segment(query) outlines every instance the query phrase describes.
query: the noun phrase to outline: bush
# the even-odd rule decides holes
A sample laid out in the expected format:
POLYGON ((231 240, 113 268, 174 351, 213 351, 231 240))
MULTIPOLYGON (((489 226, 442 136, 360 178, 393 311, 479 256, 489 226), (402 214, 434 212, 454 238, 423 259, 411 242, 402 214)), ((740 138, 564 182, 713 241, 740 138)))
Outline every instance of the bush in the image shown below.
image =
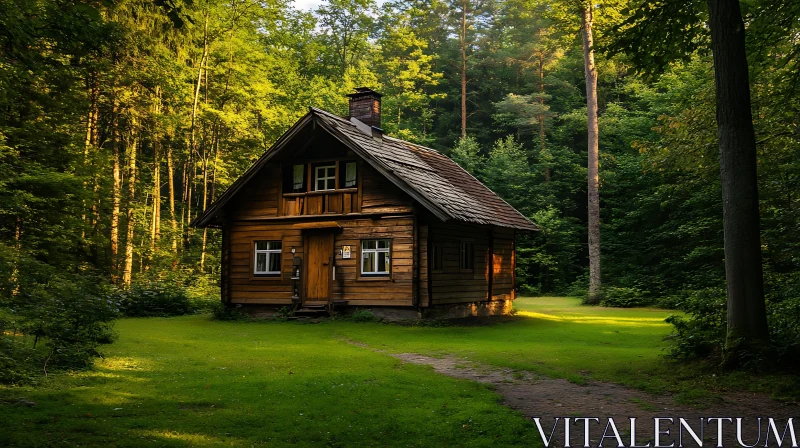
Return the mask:
POLYGON ((362 309, 358 309, 348 316, 348 319, 354 322, 376 322, 380 320, 380 319, 376 317, 373 313, 368 310, 362 309))
POLYGON ((185 289, 177 285, 161 282, 143 282, 132 285, 128 290, 119 290, 116 294, 122 314, 129 317, 166 317, 184 315, 192 312, 193 308, 185 289))
POLYGON ((249 318, 249 315, 243 311, 241 305, 229 306, 217 300, 211 311, 214 319, 222 321, 227 321, 244 320, 249 318))
POLYGON ((94 358, 100 356, 99 345, 114 340, 113 321, 118 313, 117 303, 112 295, 104 288, 101 280, 87 274, 80 277, 65 276, 34 260, 22 260, 21 264, 29 275, 22 277, 17 290, 13 293, 0 298, 0 383, 23 383, 33 380, 36 375, 50 371, 68 369, 82 369, 90 366, 94 358))
POLYGON ((621 287, 605 286, 601 288, 601 294, 600 305, 608 307, 616 307, 625 308, 646 306, 650 304, 651 300, 647 297, 649 292, 637 289, 638 288, 621 287))
POLYGON ((688 318, 672 315, 665 320, 674 326, 673 335, 669 337, 670 345, 668 356, 677 359, 706 358, 712 356, 717 357, 721 356, 725 341, 727 320, 726 311, 726 299, 725 290, 718 288, 709 288, 693 292, 684 302, 684 311, 693 317, 688 318))

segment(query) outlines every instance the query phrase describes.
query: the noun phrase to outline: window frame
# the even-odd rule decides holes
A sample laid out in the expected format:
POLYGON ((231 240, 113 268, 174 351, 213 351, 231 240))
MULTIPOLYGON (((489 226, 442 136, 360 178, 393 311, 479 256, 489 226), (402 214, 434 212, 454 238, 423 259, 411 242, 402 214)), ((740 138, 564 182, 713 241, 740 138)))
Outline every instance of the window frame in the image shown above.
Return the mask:
POLYGON ((443 272, 443 244, 437 243, 432 245, 431 250, 431 254, 430 265, 432 273, 439 273, 443 272), (438 268, 437 265, 437 259, 438 261, 438 268))
POLYGON ((354 160, 342 160, 338 161, 339 167, 339 182, 338 189, 357 189, 359 185, 359 166, 358 161, 354 160), (348 186, 347 183, 347 167, 350 165, 354 166, 355 173, 354 171, 355 176, 353 180, 352 179, 353 184, 348 186))
POLYGON ((251 278, 256 279, 279 279, 282 277, 283 269, 283 251, 284 245, 282 239, 252 238, 251 241, 251 268, 250 270, 251 278), (259 254, 266 254, 266 266, 269 270, 270 258, 271 255, 277 255, 278 257, 279 267, 277 271, 257 271, 258 264, 257 261, 259 254), (280 249, 258 249, 258 243, 280 243, 280 249))
POLYGON ((319 164, 313 166, 314 173, 313 180, 313 187, 312 191, 333 191, 337 190, 337 177, 338 167, 336 161, 331 164, 319 164), (329 188, 319 189, 318 184, 319 180, 324 180, 326 188, 328 186, 328 182, 332 180, 333 182, 333 187, 329 188), (319 177, 319 170, 325 170, 325 177, 319 177), (328 176, 327 169, 333 169, 333 176, 328 176))
POLYGON ((392 251, 393 253, 393 242, 392 238, 367 238, 359 240, 358 269, 359 279, 364 280, 386 280, 391 279, 393 270, 392 251), (375 253, 375 268, 377 268, 378 253, 386 253, 386 258, 388 262, 388 271, 368 272, 364 272, 364 253, 375 253), (376 241, 376 249, 364 249, 364 243, 369 241, 376 241), (388 241, 388 248, 378 248, 378 241, 388 241))
POLYGON ((461 240, 459 243, 459 272, 473 273, 475 269, 475 260, 476 256, 475 249, 475 242, 472 240, 461 240), (465 265, 465 261, 470 261, 468 268, 465 265))

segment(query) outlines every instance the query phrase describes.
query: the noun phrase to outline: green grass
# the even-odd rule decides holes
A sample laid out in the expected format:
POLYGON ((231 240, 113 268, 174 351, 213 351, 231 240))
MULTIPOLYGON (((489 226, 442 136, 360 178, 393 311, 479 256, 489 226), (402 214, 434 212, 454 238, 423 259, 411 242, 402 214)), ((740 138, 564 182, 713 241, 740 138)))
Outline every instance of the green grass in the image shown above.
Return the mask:
MULTIPOLYGON (((331 336, 340 323, 312 325, 272 323, 214 322, 207 315, 176 318, 124 319, 117 324, 120 340, 106 349, 107 355, 92 372, 53 376, 38 388, 0 389, 0 446, 122 446, 344 446, 534 446, 538 437, 534 427, 517 413, 498 404, 498 396, 483 385, 436 374, 430 368, 404 364, 394 358, 357 347, 331 336), (14 403, 19 396, 37 403, 33 408, 14 403)), ((378 330, 386 326, 363 324, 378 330)))
POLYGON ((579 306, 578 300, 561 298, 527 298, 518 300, 519 319, 488 326, 405 326, 335 320, 319 324, 267 322, 215 322, 207 316, 120 320, 117 325, 120 340, 105 349, 106 355, 92 371, 51 376, 36 388, 0 388, 0 446, 286 446, 535 446, 540 442, 534 426, 517 413, 498 404, 499 396, 486 386, 437 374, 427 367, 403 364, 387 354, 411 352, 436 356, 453 355, 486 364, 520 370, 528 370, 582 384, 589 380, 610 381, 653 392, 673 392, 681 402, 696 403, 709 398, 709 391, 727 388, 771 391, 785 379, 781 377, 756 377, 744 374, 717 375, 698 366, 669 363, 660 356, 671 327, 662 321, 671 312, 657 309, 614 309, 579 306), (15 403, 20 396, 38 403, 34 408, 15 403), (368 344, 368 349, 350 342, 368 344))

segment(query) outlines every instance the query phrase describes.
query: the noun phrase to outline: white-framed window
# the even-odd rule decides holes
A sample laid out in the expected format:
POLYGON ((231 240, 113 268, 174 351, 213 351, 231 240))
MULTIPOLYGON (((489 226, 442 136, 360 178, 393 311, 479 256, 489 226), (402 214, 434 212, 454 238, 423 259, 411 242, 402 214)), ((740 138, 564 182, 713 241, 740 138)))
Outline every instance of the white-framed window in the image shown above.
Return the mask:
POLYGON ((282 245, 282 241, 254 241, 254 274, 259 275, 280 275, 281 265, 282 245))
POLYGON ((334 190, 336 187, 335 183, 336 181, 336 164, 333 165, 315 166, 315 177, 314 189, 315 191, 334 190))
POLYGON ((361 271, 362 275, 383 275, 385 276, 390 274, 390 252, 391 240, 387 239, 373 239, 371 240, 362 240, 361 251, 361 271))
POLYGON ((474 243, 470 242, 461 241, 460 260, 460 269, 467 271, 474 269, 474 260, 475 252, 474 243))

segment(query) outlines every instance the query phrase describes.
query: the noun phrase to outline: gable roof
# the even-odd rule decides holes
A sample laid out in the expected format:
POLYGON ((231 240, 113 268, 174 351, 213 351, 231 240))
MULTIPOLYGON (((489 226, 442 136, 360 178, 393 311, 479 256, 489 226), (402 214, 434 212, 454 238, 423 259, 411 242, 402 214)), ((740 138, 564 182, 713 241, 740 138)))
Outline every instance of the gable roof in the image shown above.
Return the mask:
POLYGON ((201 227, 208 226, 226 203, 271 159, 280 152, 300 129, 313 122, 324 129, 361 157, 380 173, 443 221, 454 220, 485 225, 493 225, 529 231, 539 230, 537 226, 449 158, 430 148, 386 136, 374 138, 370 127, 356 120, 347 120, 317 108, 310 108, 310 112, 296 123, 238 179, 228 188, 224 194, 201 215, 194 219, 189 225, 201 227))

